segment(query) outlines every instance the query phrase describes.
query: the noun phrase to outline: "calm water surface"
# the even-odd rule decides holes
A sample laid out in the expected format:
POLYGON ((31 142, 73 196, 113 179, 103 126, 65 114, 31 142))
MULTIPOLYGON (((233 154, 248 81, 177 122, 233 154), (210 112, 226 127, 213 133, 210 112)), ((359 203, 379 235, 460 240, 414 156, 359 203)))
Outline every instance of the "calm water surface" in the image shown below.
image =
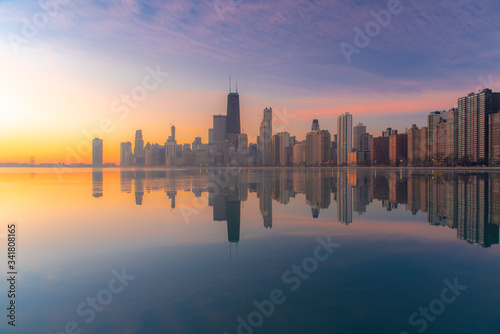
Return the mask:
MULTIPOLYGON (((2 316, 1 332, 26 333, 252 333, 500 333, 500 255, 499 236, 500 214, 500 175, 496 173, 376 169, 297 169, 177 170, 75 169, 61 175, 51 169, 3 168, 0 172, 0 199, 2 210, 2 248, 6 247, 7 224, 16 222, 18 250, 18 284, 16 329, 6 325, 7 287, 0 284, 2 316)), ((6 272, 6 260, 0 263, 3 276, 6 272)))

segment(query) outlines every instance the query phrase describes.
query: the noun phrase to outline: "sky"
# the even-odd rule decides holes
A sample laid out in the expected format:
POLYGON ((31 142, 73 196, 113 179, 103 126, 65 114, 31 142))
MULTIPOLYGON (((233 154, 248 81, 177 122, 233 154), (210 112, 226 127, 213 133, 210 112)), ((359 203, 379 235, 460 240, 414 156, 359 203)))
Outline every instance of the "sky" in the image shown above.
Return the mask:
POLYGON ((423 1, 407 0, 277 0, 273 1, 249 0, 110 1, 56 0, 26 1, 0 0, 0 162, 27 162, 33 156, 37 162, 91 162, 90 139, 98 135, 104 142, 104 162, 119 162, 119 142, 134 141, 135 130, 142 129, 145 142, 163 144, 170 133, 170 123, 175 125, 178 142, 192 142, 198 135, 206 144, 213 114, 225 114, 230 73, 234 92, 237 78, 241 109, 241 126, 251 142, 255 142, 264 108, 273 107, 276 131, 287 131, 302 141, 309 130, 313 119, 319 119, 320 127, 336 134, 336 117, 345 112, 353 113, 353 122, 367 124, 367 131, 377 136, 386 126, 401 130, 414 124, 424 126, 428 112, 456 107, 458 98, 476 90, 488 87, 500 92, 500 2, 493 0, 476 1, 466 0, 423 1))

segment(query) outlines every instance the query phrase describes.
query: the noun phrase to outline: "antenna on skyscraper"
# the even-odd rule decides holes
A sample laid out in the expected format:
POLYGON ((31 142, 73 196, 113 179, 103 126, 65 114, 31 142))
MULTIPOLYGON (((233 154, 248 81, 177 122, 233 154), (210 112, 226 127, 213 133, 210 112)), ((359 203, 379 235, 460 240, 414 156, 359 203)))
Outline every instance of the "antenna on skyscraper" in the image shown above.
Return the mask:
POLYGON ((238 93, 237 80, 237 75, 236 78, 236 93, 238 93))
POLYGON ((229 74, 229 93, 231 93, 231 74, 229 74))

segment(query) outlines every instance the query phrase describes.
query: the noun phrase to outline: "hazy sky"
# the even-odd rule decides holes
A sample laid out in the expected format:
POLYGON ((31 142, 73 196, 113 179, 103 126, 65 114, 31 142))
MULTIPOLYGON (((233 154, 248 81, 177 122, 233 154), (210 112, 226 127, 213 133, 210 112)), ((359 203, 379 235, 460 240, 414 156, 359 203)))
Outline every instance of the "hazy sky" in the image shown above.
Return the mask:
POLYGON ((17 1, 0 1, 0 162, 26 161, 33 155, 40 162, 66 161, 68 152, 74 150, 84 162, 90 162, 85 132, 91 138, 101 122, 106 123, 104 137, 104 162, 118 162, 120 141, 133 141, 136 129, 143 129, 144 141, 164 143, 169 133, 170 122, 175 121, 179 142, 192 142, 197 135, 206 143, 213 114, 225 113, 229 73, 238 78, 241 108, 241 125, 251 142, 255 141, 263 109, 267 107, 290 116, 277 122, 275 127, 304 139, 313 119, 318 117, 321 128, 336 134, 336 116, 347 111, 354 115, 354 123, 363 122, 374 135, 388 126, 402 130, 412 124, 425 125, 425 115, 430 111, 455 107, 459 97, 486 86, 500 92, 500 2, 496 0, 475 1, 469 0, 424 1, 302 0, 133 1, 87 1, 79 0, 17 1), (169 74, 156 80, 148 73, 155 69, 169 74), (122 97, 133 92, 137 98, 125 103, 122 97), (380 13, 377 21, 373 12, 380 13))

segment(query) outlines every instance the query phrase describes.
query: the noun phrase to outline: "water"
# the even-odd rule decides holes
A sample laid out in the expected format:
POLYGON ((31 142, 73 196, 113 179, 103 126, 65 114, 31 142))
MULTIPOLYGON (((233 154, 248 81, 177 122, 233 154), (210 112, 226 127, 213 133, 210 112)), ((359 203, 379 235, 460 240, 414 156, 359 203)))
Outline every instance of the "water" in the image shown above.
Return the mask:
MULTIPOLYGON (((2 332, 33 333, 200 333, 500 333, 500 288, 500 255, 499 236, 500 212, 500 174, 491 172, 466 173, 462 172, 385 169, 292 169, 182 170, 76 169, 58 176, 50 169, 0 169, 0 199, 2 206, 3 249, 8 224, 15 222, 17 227, 18 269, 16 329, 6 325, 7 287, 1 284, 2 332)), ((7 272, 5 259, 2 264, 2 274, 7 272)))

